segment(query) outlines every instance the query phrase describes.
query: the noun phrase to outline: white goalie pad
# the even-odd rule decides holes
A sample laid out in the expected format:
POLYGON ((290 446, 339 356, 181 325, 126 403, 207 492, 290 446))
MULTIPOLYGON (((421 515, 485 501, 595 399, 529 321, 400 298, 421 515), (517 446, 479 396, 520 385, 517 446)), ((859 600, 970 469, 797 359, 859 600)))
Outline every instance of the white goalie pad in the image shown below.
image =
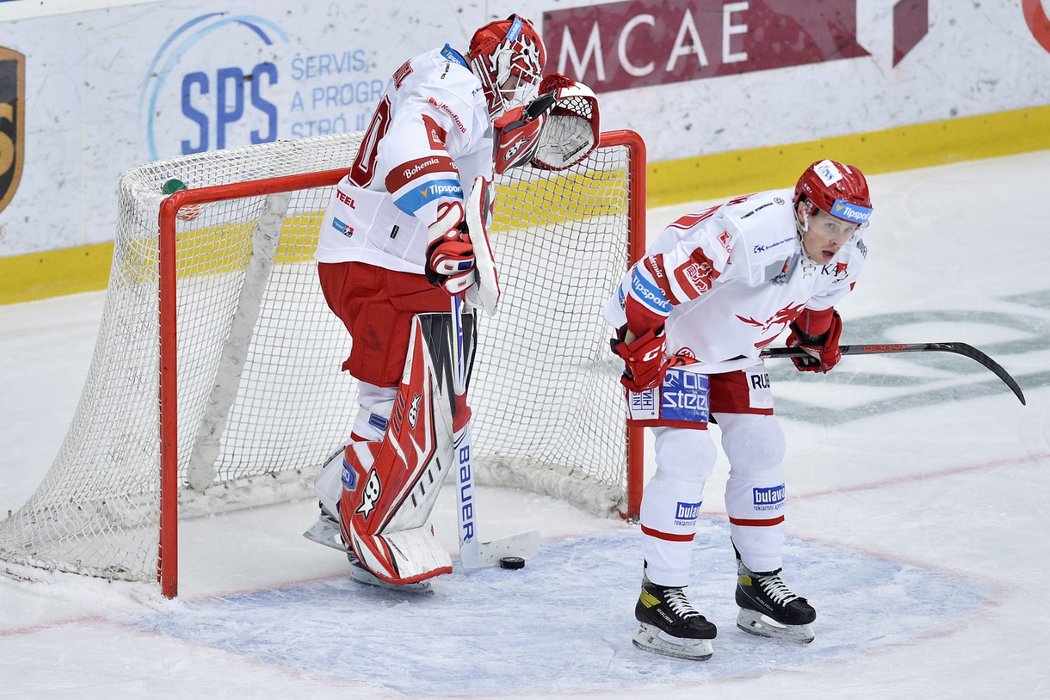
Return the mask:
POLYGON ((555 105, 543 124, 531 164, 537 168, 555 171, 564 170, 582 161, 598 146, 600 135, 600 118, 597 98, 589 87, 560 74, 553 74, 545 77, 540 89, 541 94, 553 89, 555 96, 555 105))
POLYGON ((452 573, 451 557, 434 535, 430 527, 425 526, 412 529, 392 532, 381 535, 366 535, 354 531, 350 533, 354 550, 360 558, 360 563, 380 581, 397 585, 407 585, 421 582, 441 574, 452 573))
POLYGON ((346 451, 342 493, 339 512, 344 538, 351 546, 361 565, 382 581, 399 585, 414 583, 451 571, 451 558, 435 538, 428 519, 445 477, 453 463, 453 426, 450 366, 450 321, 447 314, 421 314, 414 317, 405 368, 383 442, 356 442, 346 451))

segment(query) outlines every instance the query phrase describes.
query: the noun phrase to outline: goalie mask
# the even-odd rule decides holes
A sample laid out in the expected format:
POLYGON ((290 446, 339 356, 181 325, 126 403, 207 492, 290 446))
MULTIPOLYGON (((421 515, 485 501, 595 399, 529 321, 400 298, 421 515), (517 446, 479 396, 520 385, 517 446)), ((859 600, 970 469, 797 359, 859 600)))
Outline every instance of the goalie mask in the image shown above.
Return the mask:
POLYGON ((494 120, 510 109, 527 104, 536 98, 545 62, 546 54, 542 41, 529 20, 512 14, 508 19, 492 22, 478 29, 472 37, 467 57, 473 72, 481 82, 488 107, 489 118, 494 120))
MULTIPOLYGON (((812 207, 818 208, 824 212, 836 218, 859 227, 867 223, 872 211, 870 195, 866 179, 859 169, 830 160, 823 160, 811 164, 804 172, 796 184, 793 203, 795 208, 796 218, 800 216, 798 212, 798 203, 804 200, 812 207)), ((800 230, 804 229, 806 224, 805 220, 798 219, 800 230)), ((813 212, 811 207, 805 214, 806 218, 813 212)))

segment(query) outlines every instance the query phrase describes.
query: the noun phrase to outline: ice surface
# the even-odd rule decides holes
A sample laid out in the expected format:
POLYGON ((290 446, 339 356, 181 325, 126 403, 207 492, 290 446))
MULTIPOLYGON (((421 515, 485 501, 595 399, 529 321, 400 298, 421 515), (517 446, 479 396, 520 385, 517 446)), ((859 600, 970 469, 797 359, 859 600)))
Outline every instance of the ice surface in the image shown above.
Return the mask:
MULTIPOLYGON (((768 363, 788 444, 788 534, 784 578, 819 610, 812 645, 796 646, 748 636, 734 628, 733 565, 723 504, 724 460, 707 485, 689 595, 720 629, 711 661, 693 662, 649 655, 632 647, 633 607, 641 574, 636 526, 593 517, 541 496, 493 488, 480 490, 478 521, 484 540, 535 528, 544 536, 539 555, 520 571, 487 570, 438 578, 433 596, 405 596, 351 583, 342 554, 306 541, 300 534, 315 518, 314 503, 302 502, 182 522, 180 598, 165 601, 155 586, 114 583, 18 568, 31 582, 0 576, 0 697, 49 697, 62 690, 78 698, 145 697, 631 697, 1042 698, 1050 696, 1045 582, 1050 571, 1050 244, 1041 207, 1050 178, 1050 151, 873 177, 872 256, 855 292, 842 304, 845 342, 969 341, 994 357, 1021 383, 1029 402, 1024 408, 995 376, 968 358, 941 354, 845 358, 830 376, 798 375, 787 361, 768 363)), ((46 471, 73 413, 90 357, 104 296, 99 292, 0 308, 0 515, 23 504, 46 471)), ((452 494, 442 493, 434 515, 438 534, 454 552, 455 518, 452 494)), ((701 203, 650 211, 651 232, 701 203)))

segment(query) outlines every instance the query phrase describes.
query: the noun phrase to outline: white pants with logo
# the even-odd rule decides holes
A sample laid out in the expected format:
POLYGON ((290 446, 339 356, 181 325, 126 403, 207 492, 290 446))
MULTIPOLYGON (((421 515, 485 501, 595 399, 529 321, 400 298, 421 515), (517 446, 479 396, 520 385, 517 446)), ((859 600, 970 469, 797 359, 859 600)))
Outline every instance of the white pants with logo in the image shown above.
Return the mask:
MULTIPOLYGON (((746 567, 757 573, 781 568, 784 533, 783 512, 785 501, 782 463, 785 450, 784 435, 774 415, 715 412, 714 417, 721 434, 721 443, 730 466, 725 498, 732 538, 746 567)), ((648 578, 657 585, 682 586, 689 584, 693 543, 705 483, 712 473, 718 455, 710 430, 661 427, 654 429, 657 469, 644 491, 640 512, 643 535, 642 550, 648 578)), ((732 549, 727 542, 726 556, 733 557, 732 549)))

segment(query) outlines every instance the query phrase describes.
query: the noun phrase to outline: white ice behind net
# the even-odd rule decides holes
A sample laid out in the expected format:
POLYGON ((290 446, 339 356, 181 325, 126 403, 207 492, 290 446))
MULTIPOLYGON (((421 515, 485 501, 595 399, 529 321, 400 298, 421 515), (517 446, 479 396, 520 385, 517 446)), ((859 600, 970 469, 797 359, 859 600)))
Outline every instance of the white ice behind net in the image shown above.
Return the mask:
MULTIPOLYGON (((321 297, 312 252, 329 188, 293 191, 286 203, 278 197, 251 196, 206 206, 195 220, 178 224, 178 356, 180 513, 189 516, 313 496, 312 482, 324 458, 346 438, 356 410, 354 382, 338 368, 350 349, 348 336, 321 297), (265 260, 265 209, 284 215, 270 231, 280 238, 265 260)), ((572 170, 556 174, 522 167, 499 179, 492 241, 504 291, 497 315, 479 320, 479 342, 470 393, 480 480, 549 494, 602 514, 622 506, 626 489, 624 411, 600 307, 627 267, 628 149, 602 148, 572 170)), ((159 528, 158 325, 157 221, 163 183, 174 176, 195 188, 345 167, 354 157, 361 135, 347 134, 206 153, 147 164, 125 174, 120 181, 120 216, 110 282, 91 367, 72 425, 46 478, 28 502, 0 523, 0 558, 13 562, 119 579, 148 580, 156 578, 159 528)))

